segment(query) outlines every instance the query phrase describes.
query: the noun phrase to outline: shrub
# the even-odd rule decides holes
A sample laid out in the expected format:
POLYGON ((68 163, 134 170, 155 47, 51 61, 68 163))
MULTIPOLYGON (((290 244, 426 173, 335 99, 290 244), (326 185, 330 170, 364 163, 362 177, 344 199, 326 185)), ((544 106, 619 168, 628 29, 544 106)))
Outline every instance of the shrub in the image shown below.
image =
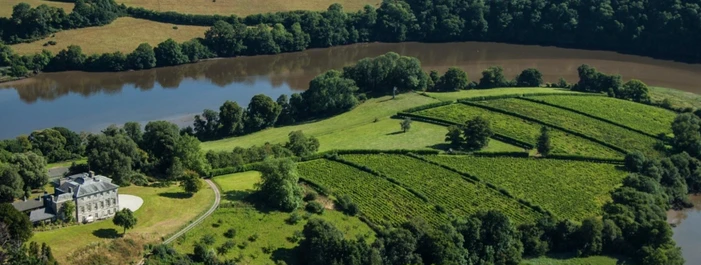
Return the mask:
POLYGON ((236 230, 232 228, 230 229, 228 229, 224 234, 225 237, 230 238, 234 238, 236 235, 236 230))
POLYGON ((340 197, 339 197, 336 203, 337 208, 347 214, 347 215, 354 216, 358 213, 358 208, 357 204, 353 202, 349 195, 344 195, 340 197))
POLYGON ((173 26, 172 28, 175 30, 179 29, 178 28, 178 26, 173 26))
POLYGON ((248 241, 243 241, 237 246, 241 249, 245 249, 248 245, 249 244, 248 241))
POLYGON ((297 212, 293 212, 287 220, 286 218, 286 221, 288 224, 293 225, 299 223, 300 220, 301 222, 302 217, 297 212))
POLYGON ((309 192, 305 194, 304 201, 309 202, 309 201, 313 201, 317 199, 318 195, 317 193, 313 191, 309 191, 309 192))
POLYGON ((213 245, 216 240, 214 236, 215 235, 210 234, 206 234, 201 238, 201 242, 205 244, 206 245, 213 245))
POLYGON ((305 208, 307 211, 311 213, 322 214, 324 210, 324 208, 322 204, 318 202, 314 201, 312 201, 307 204, 305 208))
POLYGON ((248 240, 252 242, 255 242, 259 237, 258 233, 256 233, 248 237, 248 240))

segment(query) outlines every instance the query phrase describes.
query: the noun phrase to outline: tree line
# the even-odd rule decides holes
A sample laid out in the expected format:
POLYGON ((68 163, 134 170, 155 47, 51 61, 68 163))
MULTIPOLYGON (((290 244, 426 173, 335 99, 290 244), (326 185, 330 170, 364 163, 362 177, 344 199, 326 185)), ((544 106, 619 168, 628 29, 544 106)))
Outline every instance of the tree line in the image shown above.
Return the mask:
MULTIPOLYGON (((0 56, 0 66, 13 66, 10 75, 22 76, 31 71, 60 71, 67 70, 112 71, 134 70, 186 63, 213 56, 226 57, 277 53, 371 41, 396 42, 413 41, 436 42, 463 41, 491 41, 611 50, 695 62, 701 59, 701 52, 694 48, 701 42, 698 32, 701 27, 698 16, 701 6, 694 1, 685 0, 680 3, 668 0, 654 2, 638 1, 626 2, 603 0, 580 1, 570 0, 530 0, 514 3, 506 1, 456 0, 428 1, 424 0, 384 1, 378 9, 368 6, 358 12, 345 12, 340 4, 333 4, 325 11, 294 11, 252 15, 244 18, 200 15, 189 15, 117 6, 113 0, 77 1, 73 12, 67 16, 62 9, 45 6, 30 8, 25 3, 17 6, 11 18, 3 20, 9 31, 3 33, 4 39, 39 37, 60 29, 105 24, 122 15, 156 20, 161 22, 211 26, 205 38, 188 42, 189 48, 181 47, 179 53, 172 43, 163 47, 162 59, 149 56, 138 62, 130 61, 123 54, 115 53, 88 56, 77 53, 78 47, 64 49, 62 59, 45 52, 32 56, 0 56), (198 42, 208 48, 207 52, 193 42, 198 42)), ((147 46, 140 50, 147 53, 147 46)))

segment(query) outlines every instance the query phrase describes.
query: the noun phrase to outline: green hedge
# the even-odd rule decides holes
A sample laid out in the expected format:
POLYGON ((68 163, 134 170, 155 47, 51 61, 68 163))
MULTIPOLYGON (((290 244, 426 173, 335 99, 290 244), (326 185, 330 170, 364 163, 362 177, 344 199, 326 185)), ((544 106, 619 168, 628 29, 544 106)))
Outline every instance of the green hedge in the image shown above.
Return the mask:
POLYGON ((440 102, 432 103, 415 107, 407 109, 401 112, 407 113, 411 113, 419 111, 433 108, 443 106, 449 105, 455 103, 451 101, 443 101, 445 102, 440 102))
POLYGON ((542 96, 556 95, 579 96, 606 96, 605 94, 595 93, 574 93, 576 92, 568 93, 561 93, 544 92, 540 93, 532 93, 514 94, 500 95, 488 96, 484 96, 465 98, 457 100, 457 102, 470 101, 480 101, 491 100, 511 98, 525 97, 542 96))
POLYGON ((574 155, 549 155, 543 158, 549 159, 572 160, 578 161, 593 162, 599 163, 620 164, 624 164, 624 159, 617 159, 605 158, 593 157, 574 155))
MULTIPOLYGON (((210 171, 209 176, 210 178, 222 175, 230 174, 249 171, 256 170, 258 170, 258 167, 264 163, 264 161, 258 161, 260 162, 256 162, 243 165, 239 166, 214 169, 210 171)), ((298 157, 290 157, 286 158, 279 158, 282 159, 291 159, 296 162, 300 162, 302 160, 298 157)))
POLYGON ((526 158, 530 157, 528 152, 476 152, 472 154, 473 156, 486 157, 509 157, 522 158, 526 158))

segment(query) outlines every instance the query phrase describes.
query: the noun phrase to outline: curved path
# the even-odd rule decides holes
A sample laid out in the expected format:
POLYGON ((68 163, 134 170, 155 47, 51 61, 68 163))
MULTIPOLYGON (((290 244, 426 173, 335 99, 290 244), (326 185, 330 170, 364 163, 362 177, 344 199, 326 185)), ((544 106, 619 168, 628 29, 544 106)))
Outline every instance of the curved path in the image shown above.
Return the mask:
MULTIPOLYGON (((220 197, 220 192, 216 184, 209 179, 206 179, 205 182, 211 187, 215 194, 215 200, 212 206, 203 214, 194 221, 164 241, 163 244, 169 244, 193 228, 200 223, 206 218, 212 214, 218 207, 220 203, 221 195, 220 197)), ((138 265, 143 265, 145 261, 145 258, 143 258, 139 261, 138 265)), ((145 255, 150 255, 149 253, 145 255)))

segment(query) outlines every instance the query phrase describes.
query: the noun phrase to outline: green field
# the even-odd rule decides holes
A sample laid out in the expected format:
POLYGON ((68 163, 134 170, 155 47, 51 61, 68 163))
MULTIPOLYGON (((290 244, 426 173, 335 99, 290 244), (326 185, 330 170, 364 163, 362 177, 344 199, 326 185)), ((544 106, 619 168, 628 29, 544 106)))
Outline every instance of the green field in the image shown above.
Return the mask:
POLYGON ((516 197, 526 199, 551 211, 558 217, 579 220, 600 214, 602 205, 610 200, 610 192, 621 183, 627 173, 616 169, 615 165, 591 162, 544 159, 500 157, 450 156, 440 155, 438 156, 424 156, 430 160, 478 177, 499 187, 504 188, 516 197))
POLYGON ((601 118, 635 129, 654 135, 671 133, 671 125, 677 114, 669 110, 630 101, 607 97, 562 96, 539 96, 532 99, 544 101, 548 103, 569 108, 597 117, 601 118))
POLYGON ((475 213, 481 210, 499 210, 506 214, 516 223, 534 222, 541 215, 532 209, 520 204, 515 200, 504 195, 480 183, 476 184, 465 179, 459 174, 405 155, 388 155, 384 154, 374 155, 354 155, 342 155, 341 158, 373 169, 403 184, 408 186, 427 197, 430 203, 442 206, 448 213, 458 216, 463 216, 475 213))
MULTIPOLYGON (((205 235, 214 235, 215 243, 210 246, 214 250, 228 240, 233 240, 237 246, 224 255, 220 255, 219 259, 233 259, 241 257, 239 264, 272 264, 274 259, 283 259, 289 264, 295 264, 296 256, 294 248, 298 243, 287 240, 297 231, 301 231, 308 218, 303 219, 299 223, 291 225, 285 222, 291 213, 275 211, 260 211, 250 205, 241 203, 244 196, 253 192, 255 183, 260 182, 260 173, 253 171, 220 176, 213 179, 221 189, 223 194, 222 203, 238 202, 237 207, 219 207, 214 214, 174 243, 175 248, 182 253, 192 253, 194 243, 198 241, 205 235), (230 229, 236 229, 236 236, 231 239, 225 237, 224 233, 230 229), (248 238, 255 235, 259 236, 254 242, 248 238)), ((367 236, 370 241, 374 241, 374 232, 364 223, 357 218, 346 216, 337 211, 327 210, 321 215, 310 215, 309 218, 323 218, 332 223, 343 232, 346 237, 367 236)), ((305 212, 298 210, 298 214, 305 216, 305 212)))
MULTIPOLYGON (((185 198, 181 187, 177 186, 162 188, 131 186, 118 189, 120 194, 128 194, 141 197, 144 201, 143 206, 134 213, 139 223, 132 229, 127 231, 126 237, 133 239, 139 244, 154 243, 160 242, 162 238, 176 232, 210 207, 214 200, 214 192, 207 186, 190 198, 185 198)), ((51 246, 54 255, 61 264, 73 264, 69 258, 75 258, 75 253, 80 252, 82 248, 111 240, 122 233, 122 228, 116 226, 115 226, 110 219, 84 225, 79 225, 42 232, 36 232, 31 240, 41 243, 45 242, 51 246)))
POLYGON ((658 156, 659 154, 654 148, 657 139, 627 129, 572 112, 567 111, 554 107, 515 98, 503 99, 483 101, 477 103, 508 111, 536 119, 545 123, 556 125, 600 140, 606 143, 631 151, 639 151, 651 156, 658 156))
POLYGON ((668 88, 658 87, 649 87, 649 94, 651 98, 654 102, 660 102, 664 100, 664 99, 668 99, 671 104, 673 108, 686 108, 690 107, 695 108, 701 108, 701 95, 690 92, 668 88))
POLYGON ((516 94, 543 93, 578 93, 569 90, 558 88, 532 87, 515 87, 513 88, 505 88, 483 89, 476 89, 464 90, 453 92, 426 92, 426 94, 442 101, 454 101, 460 99, 484 96, 492 96, 516 94))
MULTIPOLYGON (((447 120, 463 124, 469 120, 477 116, 481 116, 489 120, 494 132, 528 143, 535 144, 539 135, 542 125, 512 116, 476 107, 463 104, 450 104, 452 105, 442 106, 413 113, 419 115, 447 120)), ((558 154, 579 155, 586 156, 608 158, 621 158, 623 154, 610 148, 577 136, 571 135, 565 132, 558 130, 551 130, 552 154, 558 154)))
POLYGON ((299 175, 304 179, 315 183, 329 189, 335 196, 348 195, 358 204, 361 214, 376 224, 400 225, 412 217, 419 216, 425 220, 435 224, 446 220, 436 213, 433 208, 418 197, 397 185, 392 183, 385 179, 381 178, 344 164, 323 159, 319 159, 298 164, 299 175))
POLYGON ((523 260, 520 265, 619 265, 632 264, 625 260, 611 257, 603 256, 592 256, 588 257, 552 257, 545 257, 523 260))

